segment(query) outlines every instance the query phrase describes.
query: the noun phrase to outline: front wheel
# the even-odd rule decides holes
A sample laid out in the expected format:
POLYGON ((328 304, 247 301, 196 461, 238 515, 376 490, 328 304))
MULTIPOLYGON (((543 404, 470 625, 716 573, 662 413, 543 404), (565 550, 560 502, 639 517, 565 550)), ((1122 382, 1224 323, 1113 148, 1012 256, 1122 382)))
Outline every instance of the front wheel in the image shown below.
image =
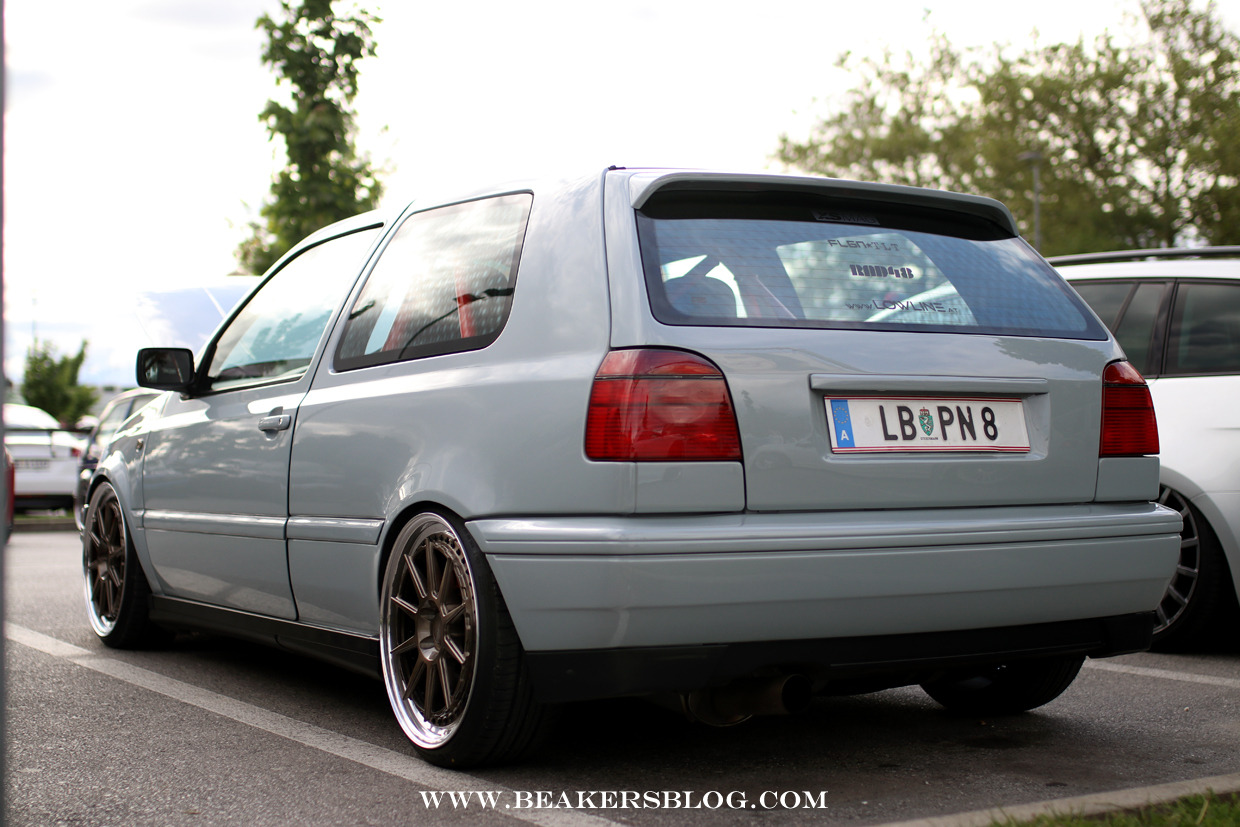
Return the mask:
POLYGON ((1037 659, 951 672, 933 681, 921 685, 928 695, 951 712, 972 715, 1008 715, 1030 710, 1050 702, 1064 692, 1076 677, 1084 661, 1083 655, 1037 659))
POLYGON ((148 619, 150 589, 134 551, 117 494, 110 484, 104 483, 92 495, 86 514, 83 533, 83 570, 86 603, 90 625, 105 645, 115 648, 137 648, 166 643, 172 634, 156 626, 148 619))
POLYGON ((386 566, 381 590, 380 651, 384 682, 396 719, 423 758, 436 765, 461 768, 509 761, 529 749, 545 729, 546 710, 533 699, 517 634, 488 565, 465 529, 444 515, 428 511, 415 517, 400 531, 386 566))

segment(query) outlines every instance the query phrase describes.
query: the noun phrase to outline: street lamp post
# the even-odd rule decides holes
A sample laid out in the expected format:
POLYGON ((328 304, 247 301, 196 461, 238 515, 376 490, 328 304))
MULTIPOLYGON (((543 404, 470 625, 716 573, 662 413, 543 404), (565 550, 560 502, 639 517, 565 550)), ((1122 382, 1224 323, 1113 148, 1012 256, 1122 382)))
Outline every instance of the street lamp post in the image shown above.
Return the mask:
POLYGON ((1033 245, 1037 251, 1041 252, 1040 199, 1041 194, 1040 177, 1040 164, 1043 157, 1041 153, 1035 150, 1023 153, 1018 156, 1018 160, 1028 163, 1032 166, 1033 198, 1033 245))

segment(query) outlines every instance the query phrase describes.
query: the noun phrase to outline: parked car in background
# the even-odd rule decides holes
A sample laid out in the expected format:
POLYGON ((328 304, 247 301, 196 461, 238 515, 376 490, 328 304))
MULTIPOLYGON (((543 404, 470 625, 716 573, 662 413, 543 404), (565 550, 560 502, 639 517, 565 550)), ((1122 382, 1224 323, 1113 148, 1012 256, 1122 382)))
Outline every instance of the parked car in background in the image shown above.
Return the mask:
POLYGON ((4 443, 13 458, 15 474, 14 490, 16 511, 68 509, 72 507, 78 474, 78 463, 85 444, 81 436, 62 428, 55 418, 39 408, 15 403, 4 403, 4 443))
POLYGON ((1240 247, 1148 250, 1057 257, 1050 260, 1114 333, 1131 362, 1146 376, 1155 405, 1161 437, 1160 501, 1180 512, 1183 519, 1179 565, 1160 605, 1154 646, 1170 650, 1195 647, 1220 634, 1233 641, 1240 637, 1240 357, 1240 247))
POLYGON ((5 523, 7 531, 10 535, 14 526, 15 514, 15 496, 14 492, 15 480, 15 471, 13 462, 10 452, 4 447, 3 456, 5 487, 5 523))
POLYGON ((133 413, 159 396, 159 392, 138 388, 117 395, 107 402, 85 440, 78 467, 78 475, 74 501, 74 515, 79 531, 84 527, 83 514, 85 507, 85 496, 90 479, 101 455, 115 433, 133 413))
POLYGON ((989 198, 820 178, 609 168, 576 179, 509 184, 448 201, 362 215, 321 230, 291 250, 213 337, 198 360, 183 348, 147 348, 138 354, 138 384, 169 392, 136 413, 114 437, 90 484, 83 548, 88 622, 107 646, 138 646, 179 629, 204 628, 264 641, 382 676, 398 724, 428 761, 455 768, 514 759, 538 739, 554 702, 670 692, 689 715, 716 725, 805 706, 813 695, 919 684, 946 708, 991 716, 1048 704, 1072 683, 1083 661, 1147 648, 1157 605, 1179 557, 1180 515, 1158 504, 1158 432, 1147 387, 1095 315, 1018 233, 1009 210, 989 198), (922 298, 946 284, 956 298, 922 298))

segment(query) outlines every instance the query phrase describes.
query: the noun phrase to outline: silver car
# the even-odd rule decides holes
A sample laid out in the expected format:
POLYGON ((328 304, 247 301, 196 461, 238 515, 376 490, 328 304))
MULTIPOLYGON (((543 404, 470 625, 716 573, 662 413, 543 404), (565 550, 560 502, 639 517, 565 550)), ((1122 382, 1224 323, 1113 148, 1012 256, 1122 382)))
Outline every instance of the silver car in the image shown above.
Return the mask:
POLYGON ((1158 602, 1178 560, 1180 515, 1158 504, 1158 434, 1147 386, 1095 315, 1020 236, 1002 204, 966 195, 817 178, 612 168, 578 179, 504 186, 444 202, 361 216, 321 230, 285 256, 217 332, 197 364, 184 348, 140 351, 138 384, 169 392, 119 431, 91 482, 83 552, 89 622, 108 646, 165 641, 175 629, 205 629, 274 644, 382 676, 396 719, 422 757, 454 768, 512 760, 537 740, 557 702, 612 696, 662 696, 709 724, 805 707, 813 695, 919 684, 947 708, 992 716, 1047 704, 1071 683, 1083 661, 1147 648, 1158 602))

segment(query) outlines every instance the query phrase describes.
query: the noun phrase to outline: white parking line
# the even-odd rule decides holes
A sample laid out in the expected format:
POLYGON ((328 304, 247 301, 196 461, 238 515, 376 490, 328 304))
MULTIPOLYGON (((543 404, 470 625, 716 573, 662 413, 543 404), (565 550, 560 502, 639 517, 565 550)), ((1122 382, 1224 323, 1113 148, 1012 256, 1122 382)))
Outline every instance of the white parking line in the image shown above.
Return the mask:
POLYGON ((1123 664, 1110 663, 1105 661, 1086 661, 1085 666, 1092 669, 1186 682, 1240 689, 1240 679, 1210 676, 1152 668, 1132 666, 1123 664))
MULTIPOLYGON (((414 757, 395 752, 276 713, 91 651, 12 623, 6 623, 4 635, 8 640, 235 721, 414 783, 429 790, 495 792, 511 801, 514 793, 498 784, 463 773, 439 769, 414 757)), ((577 810, 557 809, 501 809, 496 811, 511 818, 545 827, 621 827, 615 822, 577 810)))

